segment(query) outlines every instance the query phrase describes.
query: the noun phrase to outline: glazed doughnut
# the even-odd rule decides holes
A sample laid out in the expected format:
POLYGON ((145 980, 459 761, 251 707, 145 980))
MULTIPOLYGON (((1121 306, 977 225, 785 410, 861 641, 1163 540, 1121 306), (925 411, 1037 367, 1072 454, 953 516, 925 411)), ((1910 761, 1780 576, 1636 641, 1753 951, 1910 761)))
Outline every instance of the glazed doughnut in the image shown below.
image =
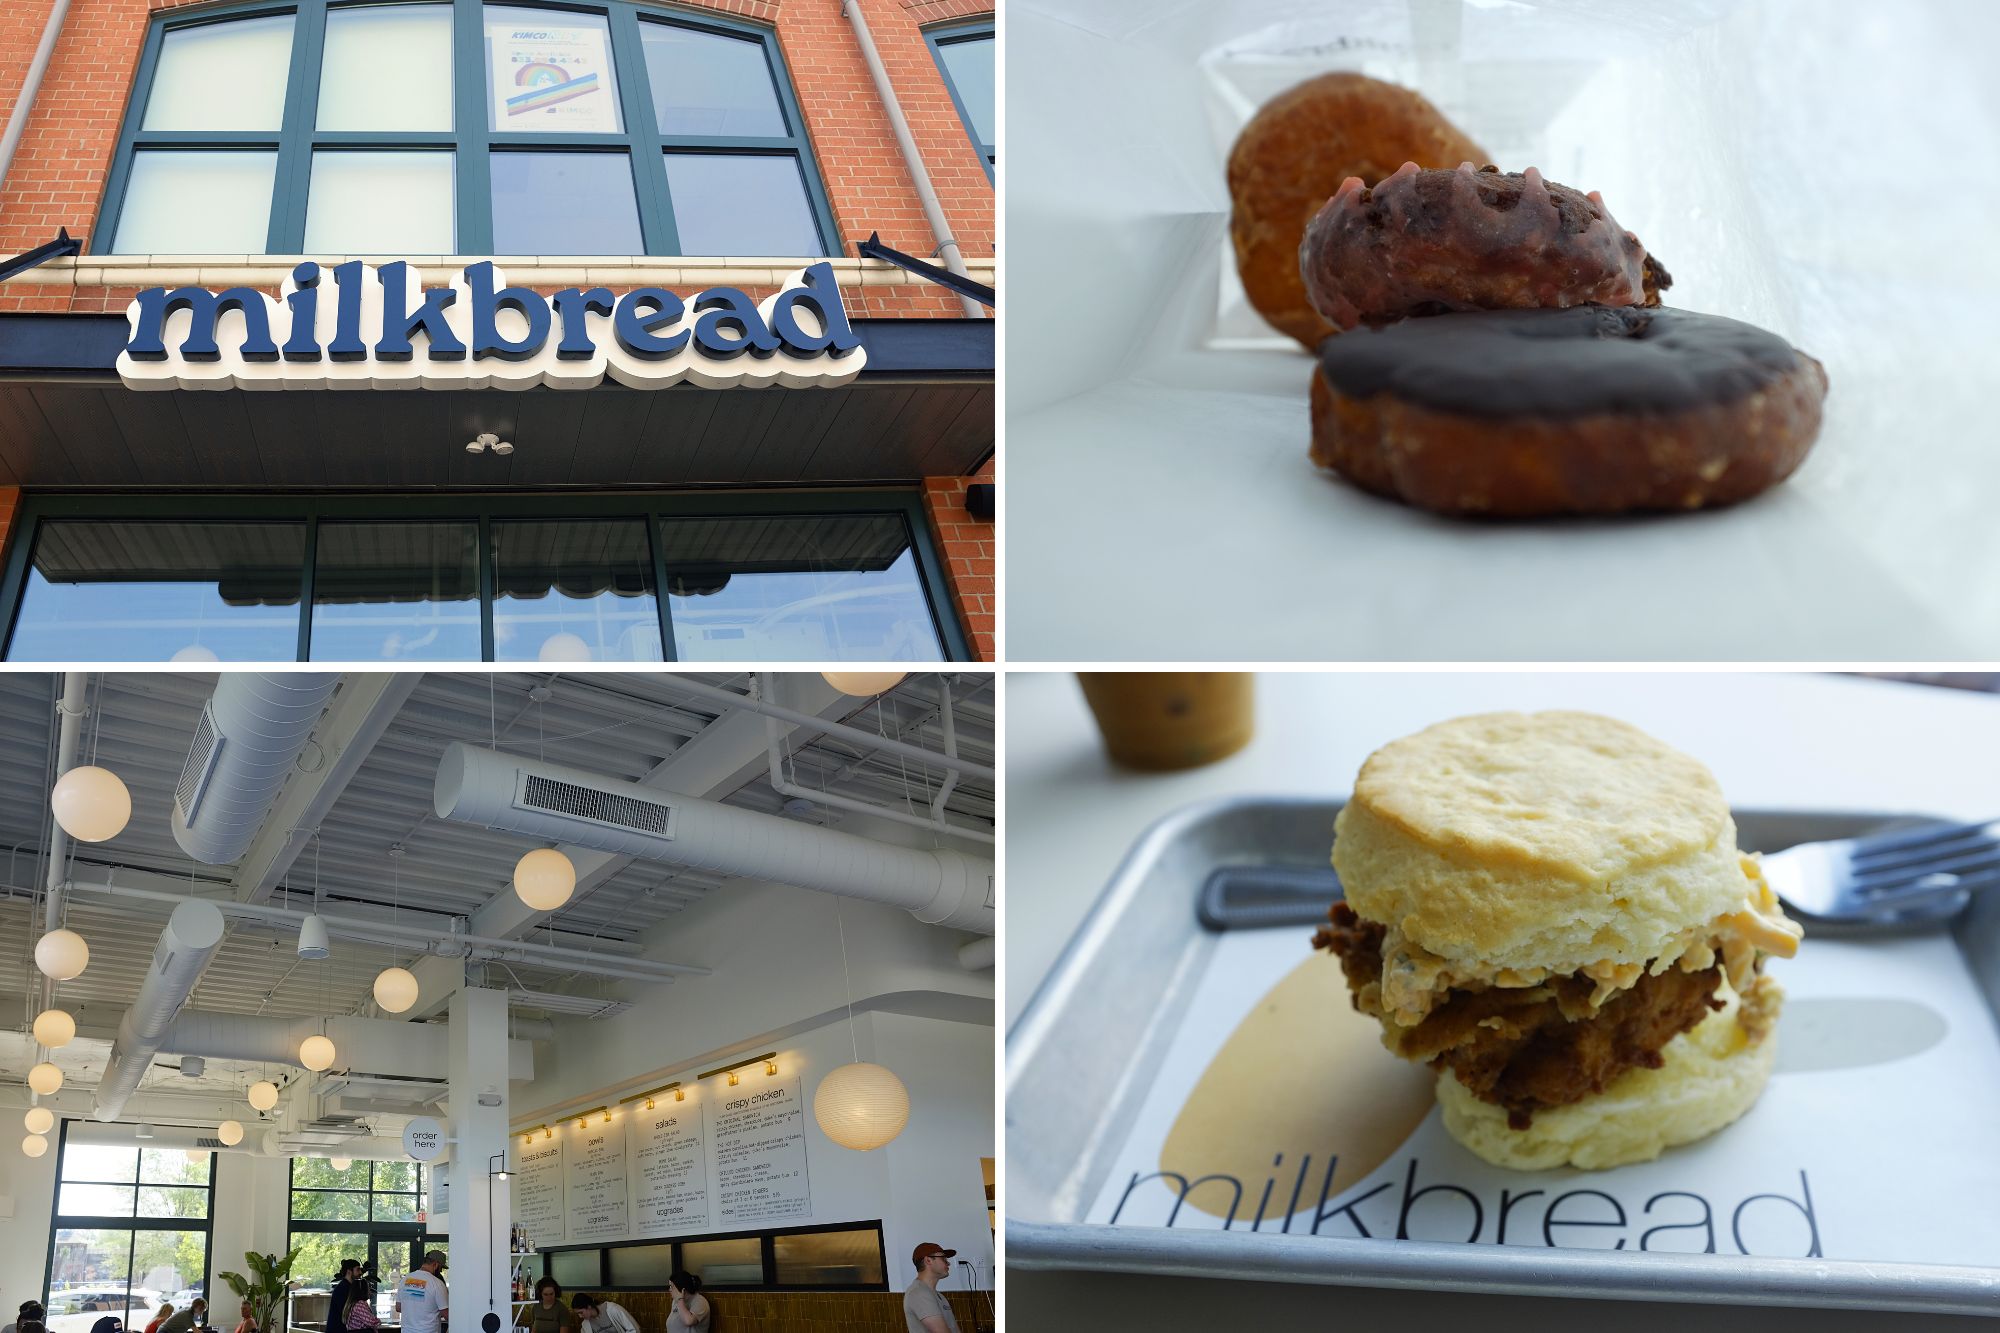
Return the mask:
POLYGON ((1783 480, 1800 464, 1817 435, 1828 378, 1820 364, 1778 336, 1739 321, 1672 308, 1592 306, 1447 314, 1327 337, 1312 386, 1313 460, 1365 490, 1442 514, 1511 517, 1692 509, 1740 502, 1783 480))
POLYGON ((1468 310, 1575 306, 1589 303, 1657 306, 1671 279, 1633 234, 1619 227, 1595 192, 1588 195, 1545 180, 1536 169, 1506 174, 1465 161, 1453 170, 1426 170, 1409 161, 1371 189, 1358 177, 1346 178, 1309 224, 1298 258, 1312 303, 1337 329, 1384 324, 1409 316, 1468 310))
POLYGON ((1378 181, 1406 161, 1443 168, 1468 158, 1484 162, 1487 156, 1416 92, 1357 74, 1341 72, 1322 75, 1286 91, 1259 110, 1239 134, 1228 160, 1227 179, 1232 198, 1231 232, 1239 272, 1248 300, 1272 325, 1312 349, 1333 328, 1309 302, 1300 271, 1300 245, 1308 222, 1347 177, 1378 181))

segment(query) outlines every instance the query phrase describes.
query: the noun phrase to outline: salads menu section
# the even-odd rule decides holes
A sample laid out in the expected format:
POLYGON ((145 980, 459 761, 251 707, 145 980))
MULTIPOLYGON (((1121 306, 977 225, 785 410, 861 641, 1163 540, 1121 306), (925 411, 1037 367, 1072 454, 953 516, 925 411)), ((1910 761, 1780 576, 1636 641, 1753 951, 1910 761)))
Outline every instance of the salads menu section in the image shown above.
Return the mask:
POLYGON ((689 1089, 685 1102, 659 1097, 652 1111, 639 1102, 619 1109, 613 1123, 576 1128, 572 1119, 548 1141, 538 1138, 514 1151, 520 1181, 512 1192, 514 1219, 536 1247, 656 1238, 774 1222, 811 1220, 812 1208, 806 1149, 805 1106, 800 1078, 781 1080, 751 1075, 733 1089, 719 1084, 689 1089))

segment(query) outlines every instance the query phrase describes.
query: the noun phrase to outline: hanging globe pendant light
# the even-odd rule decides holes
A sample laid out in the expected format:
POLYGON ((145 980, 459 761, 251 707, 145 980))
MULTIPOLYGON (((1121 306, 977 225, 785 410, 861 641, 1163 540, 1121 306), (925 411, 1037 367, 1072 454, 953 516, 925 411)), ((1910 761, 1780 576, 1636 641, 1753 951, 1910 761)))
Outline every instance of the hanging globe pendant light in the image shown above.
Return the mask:
POLYGON ((265 1079, 251 1085, 247 1092, 247 1099, 252 1108, 261 1112, 274 1109, 280 1097, 276 1085, 265 1079))
POLYGON ((87 967, 89 959, 89 947, 81 935, 67 929, 58 929, 45 933, 35 946, 34 955, 37 968, 46 976, 55 981, 69 981, 80 975, 87 967))
POLYGON ((301 1044, 299 1051, 300 1062, 307 1069, 314 1072, 321 1072, 332 1066, 336 1057, 335 1045, 326 1036, 316 1034, 306 1038, 301 1044))
POLYGON ((419 987, 416 977, 409 971, 401 967, 392 966, 379 973, 373 984, 373 997, 385 1013, 401 1014, 413 1007, 419 997, 419 987))
POLYGON ((46 1135, 54 1127, 54 1116, 48 1108, 38 1106, 28 1110, 24 1118, 24 1127, 31 1133, 37 1135, 46 1135))
POLYGON ((51 804, 56 821, 66 833, 80 841, 94 843, 106 841, 120 833, 129 822, 132 810, 130 794, 122 780, 108 770, 92 765, 73 767, 58 779, 52 791, 51 804))
POLYGON ((38 1044, 51 1049, 58 1049, 70 1043, 76 1036, 76 1025, 72 1016, 65 1011, 58 1009, 49 1009, 38 1015, 33 1024, 33 1034, 38 1044))
POLYGON ((517 862, 513 882, 514 890, 525 905, 536 911, 552 911, 564 905, 573 894, 576 881, 575 867, 562 852, 553 848, 538 848, 527 853, 517 862))
POLYGON ((814 1115, 823 1132, 837 1145, 865 1152, 885 1145, 898 1136, 907 1124, 910 1106, 907 1088, 894 1073, 879 1064, 856 1062, 839 1066, 822 1079, 814 1097, 814 1115))
POLYGON ((896 686, 907 676, 907 672, 828 671, 821 673, 827 684, 841 693, 855 697, 867 697, 879 695, 896 686))

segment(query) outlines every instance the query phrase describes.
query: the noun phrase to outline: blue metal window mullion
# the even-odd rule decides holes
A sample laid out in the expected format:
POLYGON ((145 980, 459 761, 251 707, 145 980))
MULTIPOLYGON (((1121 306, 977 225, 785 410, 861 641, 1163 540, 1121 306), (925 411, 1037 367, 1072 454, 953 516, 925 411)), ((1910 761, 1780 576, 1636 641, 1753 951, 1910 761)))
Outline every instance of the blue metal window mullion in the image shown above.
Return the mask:
POLYGON ((155 23, 149 26, 133 87, 130 91, 122 123, 123 129, 99 214, 89 239, 89 252, 94 254, 108 253, 112 250, 133 163, 134 146, 133 139, 156 70, 165 30, 163 25, 155 23))
POLYGON ((296 655, 296 660, 303 662, 311 660, 311 636, 314 605, 317 547, 319 519, 315 514, 307 514, 305 518, 306 536, 301 580, 300 617, 296 655))
POLYGON ((460 255, 491 254, 493 241, 490 145, 491 133, 487 122, 488 100, 482 0, 454 0, 453 52, 455 129, 457 144, 455 168, 457 245, 460 255))
POLYGON ((316 117, 326 22, 326 0, 300 0, 294 19, 291 66, 274 181, 275 197, 269 221, 266 252, 276 254, 300 253, 303 249, 312 163, 311 134, 316 117))
POLYGON ((815 151, 808 137, 803 113, 795 94, 788 68, 774 31, 761 34, 774 83, 779 96, 809 204, 819 230, 824 254, 840 257, 846 253, 845 243, 838 229, 819 170, 815 151))
POLYGON ((614 64, 617 70, 627 137, 630 142, 636 199, 639 210, 644 253, 674 255, 680 252, 677 226, 673 211, 664 160, 664 147, 651 94, 651 73, 645 61, 643 39, 637 15, 630 7, 618 7, 609 13, 614 64))
POLYGON ((495 662, 496 646, 494 604, 497 594, 497 551, 494 546, 491 515, 482 512, 477 519, 478 571, 480 613, 481 661, 495 662))
POLYGON ((925 30, 924 37, 969 140, 973 144, 991 183, 994 178, 994 160, 997 156, 996 145, 981 140, 978 136, 973 118, 970 114, 945 61, 942 48, 955 41, 982 40, 997 41, 993 25, 983 23, 925 30))
POLYGON ((662 640, 662 660, 669 662, 678 661, 678 650, 674 633, 667 571, 664 554, 664 524, 669 521, 668 516, 658 513, 649 513, 646 517, 647 536, 655 584, 657 609, 662 640))

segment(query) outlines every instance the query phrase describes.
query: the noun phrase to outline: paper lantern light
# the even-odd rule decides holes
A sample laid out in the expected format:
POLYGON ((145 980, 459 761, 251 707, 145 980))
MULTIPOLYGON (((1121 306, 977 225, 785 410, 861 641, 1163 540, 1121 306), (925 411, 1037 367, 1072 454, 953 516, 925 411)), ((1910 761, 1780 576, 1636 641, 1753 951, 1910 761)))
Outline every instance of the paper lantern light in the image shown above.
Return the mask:
POLYGON ((260 1081, 250 1086, 247 1092, 247 1099, 252 1108, 261 1111, 270 1111, 277 1105, 279 1094, 276 1085, 268 1081, 260 1081))
POLYGON ((313 1035, 305 1039, 301 1044, 299 1051, 300 1062, 306 1069, 316 1072, 324 1071, 332 1065, 336 1057, 336 1051, 333 1043, 324 1035, 313 1035))
POLYGON ((24 1118, 24 1127, 31 1133, 37 1135, 46 1135, 54 1127, 54 1116, 48 1108, 38 1106, 29 1109, 24 1118))
POLYGON ((222 1144, 233 1147, 241 1142, 244 1137, 244 1129, 240 1122, 233 1120, 225 1120, 217 1127, 217 1137, 222 1144))
POLYGON ((583 638, 571 632, 561 632, 551 636, 543 642, 538 652, 538 660, 544 662, 583 662, 593 660, 593 655, 590 646, 583 638))
POLYGON ((352 1158, 337 1157, 329 1159, 329 1165, 335 1172, 344 1172, 350 1169, 352 1165, 352 1158))
POLYGON ((47 1139, 39 1135, 32 1134, 25 1137, 22 1142, 22 1151, 27 1157, 38 1158, 44 1155, 48 1148, 47 1139))
POLYGON ((55 981, 68 981, 81 974, 88 967, 89 951, 86 941, 75 932, 67 929, 58 929, 44 934, 36 945, 34 954, 37 967, 45 975, 55 981))
POLYGON ((60 1048, 70 1043, 76 1036, 76 1023, 71 1015, 61 1009, 50 1009, 39 1014, 33 1023, 33 1034, 37 1042, 43 1046, 52 1049, 60 1048))
POLYGON ((561 851, 551 848, 541 848, 526 853, 517 864, 513 880, 515 891, 525 905, 536 911, 549 911, 560 907, 570 899, 575 887, 576 875, 574 866, 561 851))
POLYGON ((909 1097, 904 1083, 889 1069, 873 1063, 859 1062, 840 1066, 822 1079, 814 1097, 814 1115, 821 1128, 836 1144, 859 1151, 873 1150, 890 1142, 904 1129, 909 1117, 909 1097))
POLYGON ((127 826, 132 811, 130 794, 122 780, 108 770, 85 764, 74 768, 62 775, 53 788, 51 802, 56 822, 72 837, 85 842, 97 843, 113 838, 127 826))
POLYGON ((389 967, 379 973, 373 984, 373 995, 378 1005, 387 1013, 400 1014, 412 1008, 419 997, 419 984, 411 972, 401 967, 389 967))
POLYGON ((30 1087, 35 1093, 44 1096, 52 1095, 60 1089, 63 1083, 63 1074, 53 1063, 43 1062, 37 1064, 29 1071, 27 1080, 30 1087))
POLYGON ((896 686, 907 676, 908 672, 848 672, 828 671, 821 674, 830 686, 844 694, 857 697, 865 697, 879 695, 896 686))

